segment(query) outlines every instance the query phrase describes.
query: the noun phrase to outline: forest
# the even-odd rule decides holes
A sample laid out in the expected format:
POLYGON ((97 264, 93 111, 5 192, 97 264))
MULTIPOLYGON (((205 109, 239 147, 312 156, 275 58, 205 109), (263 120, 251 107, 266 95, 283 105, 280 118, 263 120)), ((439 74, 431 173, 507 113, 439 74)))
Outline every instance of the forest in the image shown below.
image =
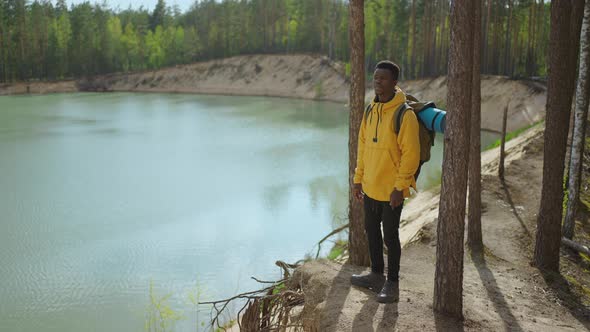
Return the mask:
MULTIPOLYGON (((100 3, 86 2, 68 7, 65 0, 5 0, 0 3, 0 82, 32 80, 55 80, 118 72, 149 70, 175 65, 247 54, 274 54, 307 53, 325 54, 334 60, 346 62, 348 75, 350 54, 348 0, 198 0, 185 12, 160 0, 152 11, 145 8, 112 9, 106 0, 100 3)), ((365 61, 368 69, 385 57, 401 65, 403 79, 440 76, 447 73, 449 42, 449 0, 365 0, 365 61)), ((542 0, 481 0, 482 12, 482 73, 515 77, 545 77, 547 73, 547 54, 549 26, 549 3, 542 0)))

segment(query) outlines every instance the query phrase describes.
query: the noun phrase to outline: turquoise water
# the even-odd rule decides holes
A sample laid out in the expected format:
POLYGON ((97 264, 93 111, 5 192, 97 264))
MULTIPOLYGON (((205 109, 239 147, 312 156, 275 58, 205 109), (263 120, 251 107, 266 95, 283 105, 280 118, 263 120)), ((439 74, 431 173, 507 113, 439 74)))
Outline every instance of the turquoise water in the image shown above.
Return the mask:
MULTIPOLYGON (((348 117, 345 107, 339 104, 275 98, 113 93, 109 94, 70 94, 0 97, 0 281, 0 331, 142 331, 147 317, 150 283, 157 298, 170 294, 169 305, 185 318, 176 325, 178 331, 195 330, 196 311, 188 295, 202 289, 200 301, 218 299, 260 287, 250 276, 266 280, 280 280, 281 274, 274 261, 294 262, 315 251, 317 241, 345 221, 348 192, 348 117)), ((439 182, 442 157, 442 141, 439 137, 432 151, 432 160, 423 167, 419 183, 421 190, 439 182)), ((206 322, 209 312, 201 312, 198 320, 206 322)))
POLYGON ((314 249, 315 243, 345 218, 347 197, 347 115, 343 106, 331 103, 267 98, 115 93, 0 97, 0 281, 0 331, 139 331, 143 329, 151 281, 157 296, 173 293, 169 303, 187 317, 179 326, 179 330, 189 329, 196 318, 188 297, 198 282, 205 290, 201 299, 216 299, 259 287, 250 277, 279 280, 281 271, 273 264, 277 260, 295 262, 314 249))

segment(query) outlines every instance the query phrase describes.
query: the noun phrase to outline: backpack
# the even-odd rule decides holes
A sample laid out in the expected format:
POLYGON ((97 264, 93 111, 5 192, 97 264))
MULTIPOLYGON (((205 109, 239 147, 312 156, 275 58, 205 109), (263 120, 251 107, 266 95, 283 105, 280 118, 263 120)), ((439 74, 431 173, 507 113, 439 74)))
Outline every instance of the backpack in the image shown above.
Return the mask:
MULTIPOLYGON (((430 160, 431 156, 431 149, 435 141, 435 131, 428 128, 424 123, 418 114, 420 111, 430 108, 435 108, 435 104, 432 102, 420 102, 413 96, 409 94, 406 94, 407 101, 400 106, 396 112, 395 116, 393 118, 394 123, 393 124, 394 131, 398 136, 401 128, 403 117, 408 110, 411 110, 416 113, 419 125, 420 155, 420 162, 414 177, 416 182, 420 173, 422 165, 430 160)), ((371 104, 370 103, 364 113, 369 113, 371 104)), ((432 122, 433 125, 436 119, 436 115, 432 122)), ((430 126, 434 129, 434 125, 430 126)))
POLYGON ((431 149, 434 145, 436 132, 429 129, 418 114, 423 110, 430 108, 435 108, 435 104, 432 102, 420 102, 413 96, 409 94, 406 94, 407 101, 399 107, 394 118, 394 130, 397 136, 400 131, 404 115, 410 109, 416 113, 419 126, 420 154, 420 166, 424 163, 429 161, 431 157, 431 149))

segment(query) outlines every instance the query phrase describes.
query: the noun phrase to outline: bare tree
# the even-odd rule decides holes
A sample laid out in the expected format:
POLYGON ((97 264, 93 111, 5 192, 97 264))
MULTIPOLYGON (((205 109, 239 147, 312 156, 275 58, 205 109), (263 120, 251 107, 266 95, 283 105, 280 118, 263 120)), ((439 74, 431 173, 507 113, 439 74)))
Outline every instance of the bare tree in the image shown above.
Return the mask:
POLYGON ((585 140, 585 135, 589 103, 590 89, 590 85, 588 81, 590 74, 590 1, 586 1, 583 22, 581 32, 580 49, 579 74, 576 91, 575 112, 575 121, 571 151, 568 190, 568 203, 565 221, 563 227, 563 236, 569 239, 573 238, 575 226, 575 219, 579 197, 580 177, 585 140))
POLYGON ((503 181, 505 180, 504 175, 505 167, 504 169, 505 159, 505 145, 506 141, 507 121, 507 116, 509 108, 509 102, 504 108, 502 124, 501 138, 500 153, 500 157, 498 173, 500 180, 503 181))
POLYGON ((411 59, 411 65, 409 69, 409 75, 413 80, 415 77, 417 72, 416 69, 417 47, 416 46, 417 37, 416 28, 416 19, 415 0, 412 0, 411 10, 410 23, 410 32, 408 38, 411 38, 412 42, 411 43, 411 49, 410 53, 411 59))
POLYGON ((485 72, 490 70, 489 63, 489 37, 491 13, 492 4, 492 0, 486 0, 487 12, 484 23, 483 46, 483 58, 484 68, 485 72))
POLYGON ((481 223, 481 77, 480 73, 481 59, 481 47, 479 47, 481 42, 481 1, 474 1, 473 6, 474 14, 473 18, 474 22, 473 37, 473 66, 471 106, 471 130, 469 158, 469 178, 468 231, 468 247, 473 251, 481 251, 483 247, 481 223))
POLYGON ((546 124, 544 146, 544 160, 541 202, 537 220, 537 228, 534 261, 538 268, 559 272, 559 256, 561 237, 561 230, 563 195, 563 179, 566 148, 575 78, 575 60, 579 43, 579 30, 574 27, 576 20, 576 15, 582 16, 584 11, 574 11, 584 0, 552 0, 551 5, 551 22, 549 56, 549 68, 546 109, 546 124), (571 56, 572 50, 576 50, 575 56, 571 56))
POLYGON ((456 0, 451 3, 450 24, 450 38, 448 88, 447 102, 448 108, 448 124, 445 134, 445 145, 443 159, 443 173, 437 234, 437 243, 434 298, 434 310, 453 317, 462 318, 463 248, 465 211, 470 133, 470 120, 472 100, 471 94, 473 78, 473 0, 456 0))
POLYGON ((352 194, 353 180, 357 158, 358 136, 363 114, 365 94, 364 38, 364 0, 351 0, 349 4, 350 12, 350 23, 349 27, 350 31, 351 59, 351 78, 349 102, 350 106, 349 127, 349 220, 350 224, 349 237, 349 263, 354 265, 363 266, 370 266, 370 261, 367 240, 364 232, 363 215, 363 211, 361 203, 355 199, 352 194))
POLYGON ((513 9, 513 0, 508 0, 509 14, 506 18, 506 23, 507 25, 505 37, 504 58, 504 75, 508 76, 512 75, 510 63, 511 63, 511 32, 513 9))

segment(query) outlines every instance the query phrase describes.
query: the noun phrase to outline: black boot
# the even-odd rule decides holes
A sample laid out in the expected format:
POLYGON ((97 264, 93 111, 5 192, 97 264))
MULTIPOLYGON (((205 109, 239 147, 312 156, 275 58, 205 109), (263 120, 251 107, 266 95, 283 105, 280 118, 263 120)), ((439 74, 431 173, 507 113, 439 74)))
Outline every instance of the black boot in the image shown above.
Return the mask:
POLYGON ((382 274, 371 272, 370 273, 361 275, 359 274, 355 274, 351 276, 351 284, 357 286, 369 289, 376 292, 380 290, 385 282, 386 277, 382 274))
POLYGON ((387 280, 379 294, 377 296, 377 301, 381 303, 390 303, 399 301, 399 282, 397 281, 387 280))

